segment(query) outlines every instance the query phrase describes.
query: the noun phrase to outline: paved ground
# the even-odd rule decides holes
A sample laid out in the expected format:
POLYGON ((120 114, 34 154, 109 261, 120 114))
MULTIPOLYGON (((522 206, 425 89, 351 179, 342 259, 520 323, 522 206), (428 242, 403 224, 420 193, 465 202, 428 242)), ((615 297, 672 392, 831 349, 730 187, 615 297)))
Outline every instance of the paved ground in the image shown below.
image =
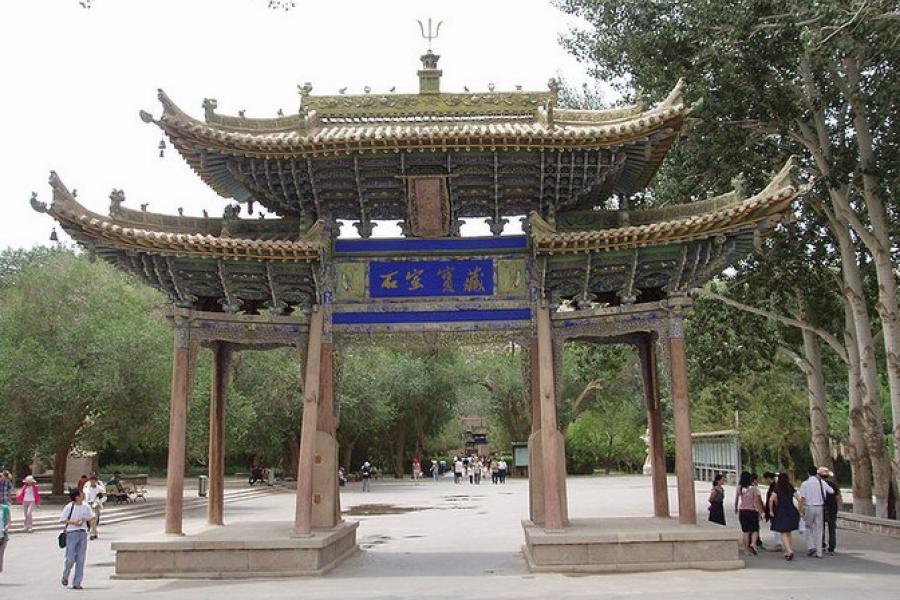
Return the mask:
MULTIPOLYGON (((372 492, 364 495, 354 483, 342 493, 343 508, 351 510, 346 518, 360 520, 359 541, 362 550, 325 577, 244 581, 111 581, 114 558, 108 543, 162 530, 161 516, 110 526, 102 531, 100 540, 89 545, 85 587, 92 598, 118 598, 129 596, 151 599, 240 597, 325 599, 360 598, 454 598, 663 598, 667 600, 727 598, 829 599, 833 598, 896 599, 900 594, 900 541, 840 531, 838 555, 819 560, 802 557, 803 543, 798 541, 796 561, 787 564, 778 552, 767 552, 749 560, 746 570, 715 573, 693 571, 593 576, 535 575, 527 572, 520 550, 523 539, 520 521, 527 513, 527 482, 514 480, 505 485, 458 486, 447 480, 439 482, 374 482, 372 492)), ((5 570, 0 576, 0 598, 22 595, 32 598, 64 598, 77 592, 62 589, 59 582, 62 557, 53 532, 13 535, 6 556, 5 570)), ((570 513, 572 517, 646 515, 652 512, 649 477, 569 478, 570 513)), ((293 495, 284 492, 226 506, 227 521, 290 519, 293 514, 293 495)), ((187 512, 185 523, 188 532, 204 526, 204 510, 187 512)), ((699 489, 698 504, 705 511, 705 490, 699 489)), ((674 482, 670 482, 671 504, 675 507, 674 482)))

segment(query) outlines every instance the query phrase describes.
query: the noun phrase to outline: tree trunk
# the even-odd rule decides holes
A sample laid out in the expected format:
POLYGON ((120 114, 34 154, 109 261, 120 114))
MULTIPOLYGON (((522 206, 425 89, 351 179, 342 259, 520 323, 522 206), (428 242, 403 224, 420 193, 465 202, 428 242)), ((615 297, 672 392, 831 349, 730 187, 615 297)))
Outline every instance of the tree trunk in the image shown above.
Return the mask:
MULTIPOLYGON (((852 113, 863 184, 863 194, 872 231, 863 224, 852 204, 848 186, 832 174, 833 142, 829 134, 828 120, 816 80, 807 61, 801 61, 801 71, 807 93, 807 102, 815 124, 815 132, 804 122, 797 123, 803 134, 797 138, 810 151, 822 178, 829 182, 828 192, 833 209, 828 218, 840 250, 846 299, 852 308, 860 363, 860 391, 865 437, 871 460, 877 516, 884 517, 887 513, 888 498, 894 473, 885 445, 874 348, 857 257, 848 229, 852 227, 873 255, 879 280, 879 305, 892 297, 892 304, 877 308, 896 315, 896 279, 891 268, 884 272, 884 249, 890 248, 886 214, 881 198, 872 137, 861 92, 858 67, 854 55, 845 55, 842 63, 827 66, 830 76, 849 104, 852 113), (843 66, 846 75, 839 73, 838 66, 843 66)), ((897 331, 890 319, 883 325, 888 354, 896 353, 897 331)), ((892 409, 894 393, 900 391, 892 388, 892 409)), ((889 381, 896 381, 890 374, 889 381)))
POLYGON ((345 473, 350 473, 351 467, 352 454, 354 447, 354 443, 348 442, 341 446, 342 455, 341 464, 345 471, 345 473))
POLYGON ((874 516, 875 508, 872 499, 872 466, 865 438, 865 428, 860 387, 860 362, 856 343, 855 323, 849 304, 845 304, 845 336, 848 358, 848 372, 849 408, 848 423, 849 429, 848 458, 851 467, 852 479, 853 513, 874 516))
POLYGON ((817 337, 811 332, 804 329, 802 334, 806 367, 804 371, 807 381, 809 402, 811 434, 810 448, 813 459, 817 466, 825 466, 833 470, 834 466, 830 446, 830 429, 827 417, 825 383, 822 364, 821 349, 817 337))
POLYGON ((787 462, 787 469, 790 477, 792 481, 797 481, 796 464, 793 457, 787 440, 783 440, 782 443, 787 462))
POLYGON ((404 475, 405 454, 405 436, 404 432, 396 432, 393 444, 392 459, 392 463, 395 479, 402 479, 404 475))
POLYGON ((873 485, 877 517, 885 517, 887 513, 887 504, 892 476, 892 468, 887 452, 884 436, 884 427, 879 390, 876 357, 865 299, 861 276, 855 250, 848 231, 846 222, 842 221, 839 227, 832 228, 838 240, 842 263, 842 274, 845 285, 844 290, 845 301, 852 311, 854 321, 860 368, 860 395, 865 437, 872 465, 873 485))
POLYGON ((605 474, 608 475, 611 473, 612 466, 614 459, 613 455, 614 437, 611 435, 607 434, 607 442, 608 440, 605 464, 605 474))
POLYGON ((857 55, 851 54, 844 57, 843 64, 846 74, 846 85, 842 86, 852 109, 855 138, 858 147, 863 186, 863 195, 871 229, 870 233, 852 223, 873 257, 878 285, 878 301, 875 306, 881 320, 887 361, 888 381, 893 422, 892 431, 895 449, 893 462, 895 483, 900 487, 900 355, 900 316, 898 316, 897 279, 891 254, 892 243, 887 212, 883 198, 883 183, 878 176, 881 171, 877 163, 875 144, 863 95, 859 62, 857 55))
POLYGON ((299 440, 297 434, 291 434, 286 441, 286 453, 284 463, 285 474, 290 473, 296 478, 298 476, 299 458, 299 440))
POLYGON ((52 495, 63 496, 65 493, 65 487, 66 467, 70 446, 68 443, 58 447, 55 452, 54 457, 54 470, 52 482, 52 495))
POLYGON ((416 436, 415 445, 415 457, 421 461, 424 454, 425 430, 425 418, 422 414, 421 408, 417 401, 414 414, 415 422, 415 432, 416 436))
POLYGON ((892 431, 894 450, 893 462, 895 485, 900 490, 900 354, 900 321, 897 310, 896 281, 893 271, 893 264, 889 252, 879 250, 874 256, 879 290, 879 299, 876 305, 882 324, 886 357, 892 419, 892 431))

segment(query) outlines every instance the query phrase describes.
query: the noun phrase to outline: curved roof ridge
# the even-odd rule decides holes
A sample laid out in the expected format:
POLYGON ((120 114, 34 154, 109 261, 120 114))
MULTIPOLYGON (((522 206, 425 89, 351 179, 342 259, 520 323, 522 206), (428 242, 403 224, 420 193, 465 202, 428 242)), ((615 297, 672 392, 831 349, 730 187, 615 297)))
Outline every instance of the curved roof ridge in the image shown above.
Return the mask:
POLYGON ((598 230, 560 232, 553 226, 533 213, 530 218, 533 228, 532 235, 537 253, 568 253, 638 247, 666 242, 680 242, 717 235, 748 226, 763 224, 767 230, 774 228, 795 197, 801 192, 791 181, 791 173, 795 166, 792 156, 764 189, 751 197, 735 202, 729 202, 703 213, 685 215, 680 218, 638 225, 630 225, 598 230))
POLYGON ((313 261, 319 259, 326 246, 320 235, 321 224, 316 224, 298 240, 280 239, 264 240, 218 235, 201 232, 165 231, 131 226, 115 219, 95 213, 82 205, 64 184, 55 171, 51 171, 49 182, 53 191, 53 200, 49 206, 37 200, 36 193, 32 195, 31 204, 35 210, 48 213, 75 239, 81 243, 92 245, 106 245, 125 250, 138 250, 159 254, 211 256, 225 258, 241 258, 261 260, 290 260, 313 261))
POLYGON ((691 111, 690 107, 685 107, 683 93, 686 85, 685 80, 681 78, 662 102, 648 109, 642 100, 630 105, 600 109, 576 109, 556 108, 553 112, 553 121, 558 124, 565 124, 578 125, 583 123, 588 124, 612 124, 650 116, 671 109, 682 110, 686 108, 685 116, 691 111))
MULTIPOLYGON (((303 96, 304 103, 299 113, 285 116, 258 118, 224 115, 215 112, 216 99, 204 99, 205 120, 193 117, 180 108, 160 88, 158 96, 163 106, 161 121, 173 120, 221 131, 268 137, 279 134, 315 133, 310 129, 341 127, 365 130, 379 126, 400 124, 410 126, 475 126, 511 120, 537 126, 545 120, 540 113, 555 104, 555 92, 515 92, 416 94, 371 94, 363 95, 303 96)), ((684 104, 683 91, 686 83, 681 78, 662 103, 648 109, 640 102, 629 106, 604 109, 552 109, 553 124, 577 126, 629 124, 633 121, 652 120, 659 115, 687 117, 691 109, 684 104)))

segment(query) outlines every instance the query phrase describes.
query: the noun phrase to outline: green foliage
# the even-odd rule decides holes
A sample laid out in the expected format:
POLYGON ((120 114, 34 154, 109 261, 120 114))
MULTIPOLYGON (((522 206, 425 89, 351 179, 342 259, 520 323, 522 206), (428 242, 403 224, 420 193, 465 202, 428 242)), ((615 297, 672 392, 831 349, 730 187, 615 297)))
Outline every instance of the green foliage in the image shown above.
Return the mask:
MULTIPOLYGON (((748 304, 805 320, 841 338, 844 325, 840 289, 840 260, 821 208, 829 206, 829 192, 841 187, 866 226, 862 175, 874 175, 892 215, 897 211, 898 157, 897 98, 900 94, 900 46, 896 42, 896 2, 885 0, 850 2, 838 0, 735 1, 703 0, 556 0, 562 10, 582 18, 585 26, 573 29, 562 42, 599 77, 614 83, 626 93, 639 88, 651 103, 663 99, 680 77, 687 81, 686 100, 695 104, 687 128, 689 135, 675 144, 649 192, 636 199, 639 205, 687 202, 731 189, 737 176, 745 175, 737 184, 750 194, 763 186, 768 174, 792 154, 799 156, 801 179, 812 186, 795 211, 796 221, 762 244, 765 252, 743 262, 722 281, 719 291, 748 304), (872 128, 875 173, 862 173, 851 100, 859 101, 872 128), (859 67, 859 87, 848 86, 854 64, 859 67)), ((776 358, 780 348, 796 352, 802 345, 798 331, 700 299, 687 329, 694 428, 730 426, 735 406, 743 405, 744 424, 769 422, 776 428, 791 422, 749 399, 748 380, 760 383, 759 395, 772 396, 759 374, 782 383, 790 399, 802 398, 803 384, 793 366, 776 358)), ((847 370, 828 352, 824 358, 830 418, 839 436, 846 438, 847 370)), ((868 256, 859 253, 869 301, 878 295, 868 256)), ((791 445, 803 449, 808 434, 795 430, 791 445)), ((805 403, 798 401, 785 404, 808 416, 805 403)), ((895 240, 897 219, 891 219, 891 234, 895 240)), ((583 94, 574 101, 592 100, 583 94)))
POLYGON ((0 432, 2 449, 24 458, 36 452, 58 454, 79 445, 95 449, 111 443, 125 448, 151 440, 159 441, 166 424, 171 333, 158 315, 163 299, 159 294, 130 280, 109 265, 64 251, 38 250, 6 256, 5 273, 13 273, 0 292, 0 412, 7 416, 7 426, 0 432))
POLYGON ((371 460, 382 465, 390 465, 394 472, 402 471, 408 458, 417 455, 424 456, 426 440, 441 431, 450 418, 457 399, 458 359, 456 351, 396 351, 384 348, 358 347, 347 352, 340 366, 336 396, 340 404, 338 440, 345 451, 358 458, 350 461, 352 466, 364 460, 371 460))
POLYGON ((461 368, 466 372, 466 378, 472 385, 464 390, 470 400, 482 399, 467 414, 484 414, 489 417, 489 440, 495 449, 508 449, 511 443, 527 440, 531 430, 531 402, 524 379, 526 372, 522 361, 530 359, 520 346, 512 344, 485 346, 468 348, 462 358, 461 368))
POLYGON ((603 469, 608 474, 613 470, 631 472, 640 471, 645 459, 646 447, 641 437, 645 431, 645 425, 642 424, 643 414, 634 402, 624 399, 598 404, 580 415, 568 428, 566 434, 566 447, 569 472, 575 474, 591 474, 598 467, 603 469))
POLYGON ((566 435, 568 467, 571 473, 591 473, 598 467, 608 473, 613 470, 631 471, 640 470, 645 458, 646 446, 641 437, 646 431, 646 416, 641 375, 636 351, 633 347, 622 345, 601 345, 574 342, 566 345, 563 360, 563 383, 558 415, 561 426, 566 435))
MULTIPOLYGON (((233 353, 232 376, 228 391, 225 423, 226 463, 240 465, 245 471, 255 464, 281 467, 288 472, 292 471, 291 447, 299 442, 299 433, 302 420, 302 398, 303 390, 300 379, 300 357, 295 349, 284 348, 262 351, 246 350, 233 353)), ((208 454, 209 399, 211 388, 211 352, 201 350, 194 385, 194 399, 189 413, 188 446, 189 460, 205 464, 208 454)))

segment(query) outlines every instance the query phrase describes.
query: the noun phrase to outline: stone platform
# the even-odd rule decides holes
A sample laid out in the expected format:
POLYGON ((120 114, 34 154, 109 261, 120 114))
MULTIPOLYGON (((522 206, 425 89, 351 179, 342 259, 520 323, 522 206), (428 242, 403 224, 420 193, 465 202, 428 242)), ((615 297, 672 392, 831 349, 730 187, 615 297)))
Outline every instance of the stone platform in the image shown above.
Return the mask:
POLYGON ((248 522, 218 527, 209 527, 194 535, 174 537, 161 534, 140 540, 125 542, 115 542, 111 545, 116 557, 114 579, 182 578, 214 579, 319 575, 327 572, 356 550, 357 522, 343 522, 334 528, 326 530, 314 530, 310 536, 300 537, 292 536, 293 524, 289 522, 248 522))
POLYGON ((599 519, 573 519, 563 532, 549 532, 529 521, 522 521, 526 539, 524 552, 529 568, 534 572, 569 572, 590 573, 652 571, 684 569, 722 570, 744 568, 744 563, 739 556, 739 532, 712 524, 680 525, 676 518, 632 517, 599 519))

